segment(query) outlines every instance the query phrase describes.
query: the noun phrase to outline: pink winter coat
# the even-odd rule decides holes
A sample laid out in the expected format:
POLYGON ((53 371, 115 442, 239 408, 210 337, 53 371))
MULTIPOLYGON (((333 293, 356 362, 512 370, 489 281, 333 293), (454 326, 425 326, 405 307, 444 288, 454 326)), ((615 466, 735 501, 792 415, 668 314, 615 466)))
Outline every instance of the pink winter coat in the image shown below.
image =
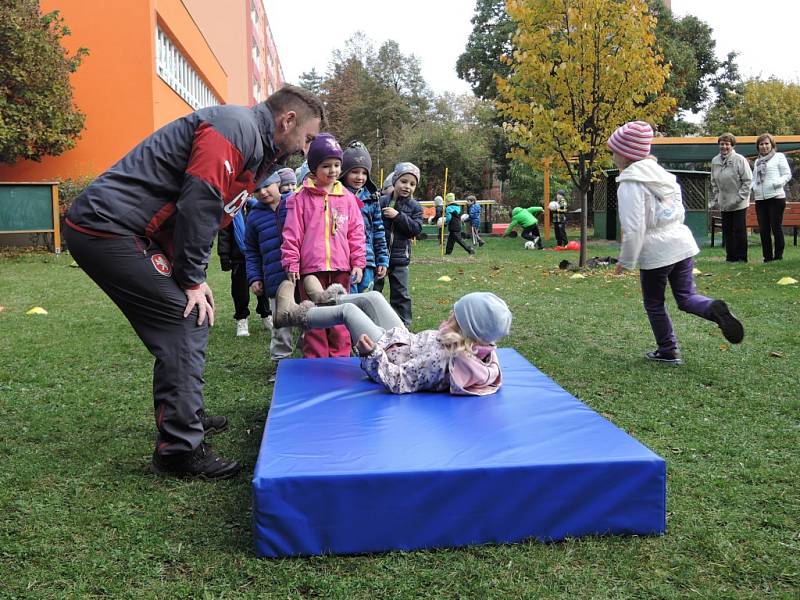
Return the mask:
POLYGON ((299 191, 288 197, 286 202, 287 214, 282 232, 281 261, 284 270, 304 274, 326 271, 338 271, 349 272, 355 267, 365 268, 366 264, 366 253, 364 224, 359 200, 337 180, 331 193, 315 186, 312 178, 307 177, 299 191))

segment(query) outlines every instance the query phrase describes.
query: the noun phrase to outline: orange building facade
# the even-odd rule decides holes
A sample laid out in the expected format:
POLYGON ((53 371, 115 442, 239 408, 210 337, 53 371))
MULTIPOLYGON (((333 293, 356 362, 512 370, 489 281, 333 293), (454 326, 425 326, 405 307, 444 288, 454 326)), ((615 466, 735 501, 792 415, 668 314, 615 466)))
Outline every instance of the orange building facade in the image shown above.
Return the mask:
POLYGON ((20 161, 13 165, 0 165, 0 181, 57 181, 97 175, 109 167, 145 137, 168 122, 202 107, 225 103, 253 105, 283 84, 282 71, 261 0, 109 0, 103 3, 84 0, 40 0, 42 13, 59 10, 72 34, 62 41, 71 55, 81 46, 90 51, 72 78, 75 105, 86 115, 85 128, 73 149, 57 157, 44 157, 41 162, 20 161))

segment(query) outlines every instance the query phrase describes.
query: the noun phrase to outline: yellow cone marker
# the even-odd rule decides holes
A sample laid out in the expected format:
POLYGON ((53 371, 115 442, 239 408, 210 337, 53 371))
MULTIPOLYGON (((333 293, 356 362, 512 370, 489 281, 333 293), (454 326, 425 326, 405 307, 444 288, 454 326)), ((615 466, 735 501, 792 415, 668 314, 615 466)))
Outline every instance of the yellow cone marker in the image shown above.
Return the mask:
POLYGON ((437 279, 437 281, 448 282, 452 281, 451 280, 450 276, 444 275, 437 279))
POLYGON ((780 279, 777 283, 779 285, 789 285, 798 283, 799 282, 795 279, 787 276, 780 279))
POLYGON ((26 315, 47 315, 48 313, 45 309, 41 307, 35 306, 26 312, 26 315))

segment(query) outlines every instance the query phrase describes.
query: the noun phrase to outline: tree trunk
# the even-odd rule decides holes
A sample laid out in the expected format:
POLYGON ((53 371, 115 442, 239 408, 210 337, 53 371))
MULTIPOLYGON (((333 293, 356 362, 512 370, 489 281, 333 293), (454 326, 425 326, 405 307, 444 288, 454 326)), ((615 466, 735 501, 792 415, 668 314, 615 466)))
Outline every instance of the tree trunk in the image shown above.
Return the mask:
POLYGON ((588 232, 588 197, 587 190, 582 188, 578 188, 581 210, 580 248, 579 257, 579 267, 583 268, 586 264, 586 260, 588 232))

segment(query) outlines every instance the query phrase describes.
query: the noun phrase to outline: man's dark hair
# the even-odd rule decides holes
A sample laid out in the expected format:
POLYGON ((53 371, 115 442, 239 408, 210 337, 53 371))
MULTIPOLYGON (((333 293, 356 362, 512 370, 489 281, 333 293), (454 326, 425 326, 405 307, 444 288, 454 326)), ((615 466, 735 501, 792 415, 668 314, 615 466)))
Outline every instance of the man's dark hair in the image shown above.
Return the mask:
POLYGON ((290 111, 297 113, 298 123, 303 123, 309 118, 321 118, 321 129, 327 128, 327 118, 323 103, 313 92, 297 86, 287 84, 268 97, 265 102, 275 117, 290 111))

